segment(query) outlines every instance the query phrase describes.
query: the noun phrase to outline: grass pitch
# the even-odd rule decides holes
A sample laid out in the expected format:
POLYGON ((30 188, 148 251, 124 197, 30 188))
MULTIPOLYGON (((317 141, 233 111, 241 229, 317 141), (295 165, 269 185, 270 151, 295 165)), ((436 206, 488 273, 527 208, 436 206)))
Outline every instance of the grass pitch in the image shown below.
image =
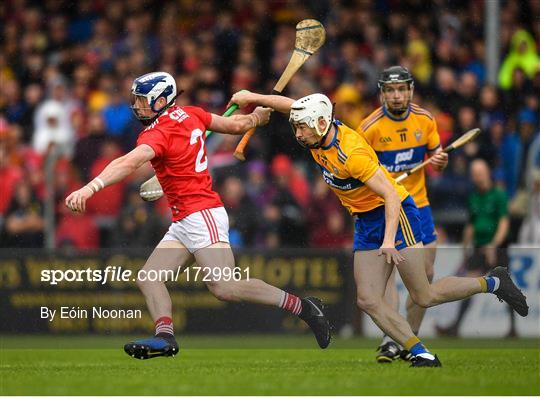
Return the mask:
POLYGON ((184 337, 180 339, 181 351, 176 358, 157 358, 143 361, 130 358, 121 349, 130 337, 64 337, 0 336, 0 395, 367 395, 535 395, 540 394, 540 340, 427 340, 428 346, 441 357, 443 369, 411 369, 407 363, 396 361, 391 364, 377 364, 374 359, 376 341, 363 339, 335 340, 327 350, 316 350, 313 336, 230 336, 184 337))

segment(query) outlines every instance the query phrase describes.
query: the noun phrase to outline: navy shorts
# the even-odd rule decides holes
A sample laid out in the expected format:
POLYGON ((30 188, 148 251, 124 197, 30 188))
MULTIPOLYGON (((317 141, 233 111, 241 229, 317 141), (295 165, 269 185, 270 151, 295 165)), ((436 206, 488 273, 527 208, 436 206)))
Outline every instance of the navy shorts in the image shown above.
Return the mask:
MULTIPOLYGON (((356 214, 354 241, 353 251, 362 250, 364 251, 379 249, 382 244, 384 239, 385 223, 385 206, 380 206, 370 211, 356 214)), ((423 241, 423 235, 419 212, 414 201, 410 195, 401 202, 400 213, 395 245, 396 249, 400 250, 423 241)))
POLYGON ((435 229, 434 221, 432 216, 431 207, 429 205, 422 207, 418 208, 420 216, 421 224, 422 231, 424 235, 424 239, 422 241, 424 245, 431 243, 437 240, 437 235, 435 229))

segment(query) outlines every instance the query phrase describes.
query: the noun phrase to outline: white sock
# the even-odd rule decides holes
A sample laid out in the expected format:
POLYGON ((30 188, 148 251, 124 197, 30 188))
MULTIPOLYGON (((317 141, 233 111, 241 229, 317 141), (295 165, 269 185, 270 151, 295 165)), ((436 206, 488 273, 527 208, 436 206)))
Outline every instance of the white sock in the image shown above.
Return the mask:
POLYGON ((497 291, 500 285, 500 279, 497 277, 492 277, 495 283, 494 286, 493 292, 497 291))
POLYGON ((382 345, 387 344, 385 343, 393 342, 395 343, 391 337, 385 334, 383 337, 381 344, 382 345))
POLYGON ((434 360, 435 359, 434 355, 428 352, 426 352, 424 353, 418 354, 417 357, 419 357, 430 360, 434 360))

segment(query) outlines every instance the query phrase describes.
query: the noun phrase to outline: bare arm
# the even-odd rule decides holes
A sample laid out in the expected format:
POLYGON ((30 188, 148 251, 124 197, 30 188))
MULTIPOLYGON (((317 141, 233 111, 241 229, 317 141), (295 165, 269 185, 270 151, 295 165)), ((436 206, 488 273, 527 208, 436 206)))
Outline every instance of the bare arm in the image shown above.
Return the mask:
POLYGON ((484 246, 484 251, 487 263, 492 267, 496 266, 497 248, 502 245, 502 244, 506 238, 509 228, 509 220, 508 216, 503 216, 499 221, 496 232, 491 242, 484 246))
POLYGON ((498 247, 502 245, 502 244, 505 240, 508 234, 509 228, 509 217, 507 216, 503 216, 499 221, 497 229, 495 235, 493 239, 490 243, 491 246, 498 247))
POLYGON ((231 99, 230 103, 235 103, 239 105, 239 107, 243 107, 250 104, 255 104, 260 106, 267 107, 273 109, 282 113, 289 114, 291 106, 295 100, 284 96, 276 95, 265 95, 251 92, 243 90, 234 94, 231 99))
POLYGON ((212 113, 212 119, 209 126, 209 129, 216 132, 227 134, 237 135, 245 133, 249 129, 268 123, 272 109, 256 108, 251 114, 245 115, 236 115, 228 117, 223 117, 212 113))
POLYGON ((100 174, 92 181, 78 190, 73 192, 66 198, 65 203, 67 207, 74 211, 80 212, 84 212, 86 208, 86 202, 93 194, 109 185, 119 182, 132 173, 146 162, 154 158, 156 153, 149 145, 143 144, 138 146, 129 153, 110 162, 100 174))
POLYGON ((143 144, 138 146, 127 154, 116 159, 110 162, 98 176, 103 182, 105 186, 111 185, 120 181, 131 174, 145 163, 153 159, 155 156, 154 150, 149 145, 143 144))

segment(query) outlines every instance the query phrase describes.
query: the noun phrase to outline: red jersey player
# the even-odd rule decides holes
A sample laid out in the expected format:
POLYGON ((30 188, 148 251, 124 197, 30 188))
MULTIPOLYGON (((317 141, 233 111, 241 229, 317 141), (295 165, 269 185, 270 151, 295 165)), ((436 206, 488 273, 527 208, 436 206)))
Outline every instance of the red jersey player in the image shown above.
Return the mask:
POLYGON ((151 271, 186 269, 195 261, 200 266, 211 271, 212 280, 206 283, 211 293, 222 301, 242 301, 276 306, 296 314, 310 326, 321 348, 326 348, 330 341, 330 326, 322 311, 323 306, 319 299, 311 297, 302 299, 257 279, 236 280, 227 277, 235 266, 228 236, 228 217, 218 194, 212 190, 212 180, 209 173, 205 147, 205 131, 209 129, 215 132, 230 134, 241 134, 251 128, 268 123, 271 110, 258 107, 249 115, 237 115, 227 118, 209 113, 198 107, 174 105, 177 94, 176 83, 172 76, 164 72, 155 72, 141 76, 134 81, 132 88, 132 109, 136 117, 147 127, 139 136, 136 148, 127 154, 112 161, 99 176, 66 198, 65 203, 72 211, 84 212, 86 207, 86 201, 96 192, 125 178, 146 162, 151 162, 172 211, 172 223, 167 233, 148 259, 137 278, 137 283, 145 297, 149 311, 155 323, 155 334, 153 338, 129 342, 123 349, 131 356, 141 359, 175 355, 178 351, 178 345, 174 337, 172 319, 172 302, 163 280, 152 281, 144 277, 151 271))

